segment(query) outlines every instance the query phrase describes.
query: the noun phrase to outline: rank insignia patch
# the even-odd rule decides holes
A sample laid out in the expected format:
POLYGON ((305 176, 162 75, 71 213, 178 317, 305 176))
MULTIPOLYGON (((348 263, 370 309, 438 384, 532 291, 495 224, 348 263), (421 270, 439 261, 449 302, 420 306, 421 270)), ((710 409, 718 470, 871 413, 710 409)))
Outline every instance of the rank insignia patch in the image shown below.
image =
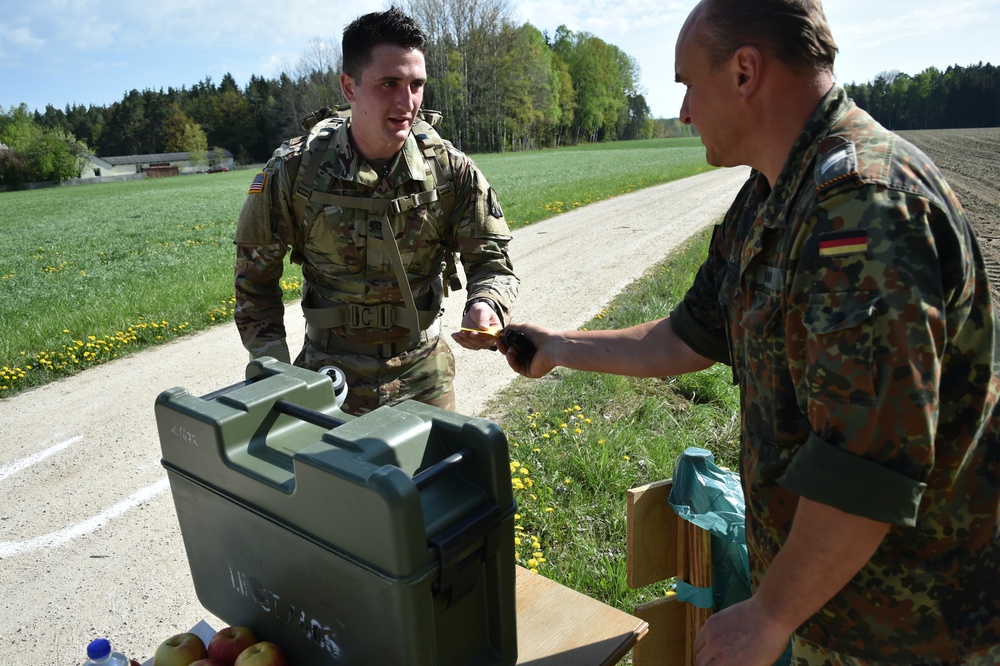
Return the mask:
POLYGON ((853 231, 832 232, 821 234, 819 241, 819 255, 824 256, 834 256, 867 251, 868 244, 867 233, 862 230, 851 230, 853 231))
POLYGON ((263 172, 256 174, 253 180, 248 191, 248 194, 253 194, 262 192, 266 181, 267 174, 263 172))

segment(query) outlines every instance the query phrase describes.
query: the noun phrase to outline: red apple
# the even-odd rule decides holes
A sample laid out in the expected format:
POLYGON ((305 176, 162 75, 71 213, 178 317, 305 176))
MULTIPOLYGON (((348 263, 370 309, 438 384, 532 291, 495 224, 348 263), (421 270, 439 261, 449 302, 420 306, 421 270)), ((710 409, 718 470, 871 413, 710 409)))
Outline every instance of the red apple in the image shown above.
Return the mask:
POLYGON ((277 644, 266 641, 261 641, 249 647, 240 654, 235 662, 235 666, 288 666, 288 661, 283 651, 277 644))
POLYGON ((251 629, 243 626, 229 626, 220 630, 211 638, 207 647, 207 656, 220 666, 233 666, 241 652, 259 641, 251 629))
POLYGON ((192 632, 184 632, 172 636, 159 645, 154 653, 153 666, 190 666, 193 662, 207 657, 206 647, 201 638, 192 632))

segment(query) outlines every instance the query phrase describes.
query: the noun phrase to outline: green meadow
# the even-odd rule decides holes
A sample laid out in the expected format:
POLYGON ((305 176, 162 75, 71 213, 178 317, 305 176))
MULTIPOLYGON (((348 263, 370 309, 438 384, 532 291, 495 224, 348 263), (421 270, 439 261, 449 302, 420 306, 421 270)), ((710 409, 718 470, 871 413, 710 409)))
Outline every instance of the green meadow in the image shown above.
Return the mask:
MULTIPOLYGON (((231 324, 234 301, 232 292, 233 232, 253 171, 233 172, 0 193, 0 399, 109 360, 217 324, 231 324)), ((535 152, 481 155, 474 158, 499 194, 511 228, 517 228, 579 206, 708 170, 698 138, 615 143, 535 152)), ((300 296, 301 272, 288 263, 283 287, 289 301, 300 296)))

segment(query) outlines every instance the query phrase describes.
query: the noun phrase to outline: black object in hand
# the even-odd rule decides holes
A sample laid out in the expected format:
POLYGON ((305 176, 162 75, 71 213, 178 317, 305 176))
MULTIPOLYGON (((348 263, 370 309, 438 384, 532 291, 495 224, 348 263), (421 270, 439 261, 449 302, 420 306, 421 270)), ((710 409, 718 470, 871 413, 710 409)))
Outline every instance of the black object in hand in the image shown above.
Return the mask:
POLYGON ((518 356, 526 366, 530 366, 531 361, 536 350, 536 346, 526 334, 516 329, 505 328, 498 335, 499 339, 507 346, 516 350, 518 356))

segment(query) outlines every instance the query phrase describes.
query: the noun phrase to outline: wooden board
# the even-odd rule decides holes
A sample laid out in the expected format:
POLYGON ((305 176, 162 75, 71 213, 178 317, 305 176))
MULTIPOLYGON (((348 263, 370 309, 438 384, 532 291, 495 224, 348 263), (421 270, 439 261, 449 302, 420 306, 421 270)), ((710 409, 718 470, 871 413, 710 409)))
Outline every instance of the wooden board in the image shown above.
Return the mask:
POLYGON ((678 572, 678 518, 668 503, 669 494, 672 487, 672 480, 668 479, 627 490, 627 584, 634 590, 676 576, 678 572))
POLYGON ((686 632, 686 604, 678 601, 674 593, 670 592, 666 596, 636 607, 635 614, 649 623, 649 632, 635 647, 633 654, 633 664, 638 665, 647 664, 659 666, 686 666, 686 652, 685 648, 686 632))
POLYGON ((518 647, 518 664, 525 666, 603 666, 618 663, 648 630, 647 622, 518 566, 516 570, 516 591, 518 647))

